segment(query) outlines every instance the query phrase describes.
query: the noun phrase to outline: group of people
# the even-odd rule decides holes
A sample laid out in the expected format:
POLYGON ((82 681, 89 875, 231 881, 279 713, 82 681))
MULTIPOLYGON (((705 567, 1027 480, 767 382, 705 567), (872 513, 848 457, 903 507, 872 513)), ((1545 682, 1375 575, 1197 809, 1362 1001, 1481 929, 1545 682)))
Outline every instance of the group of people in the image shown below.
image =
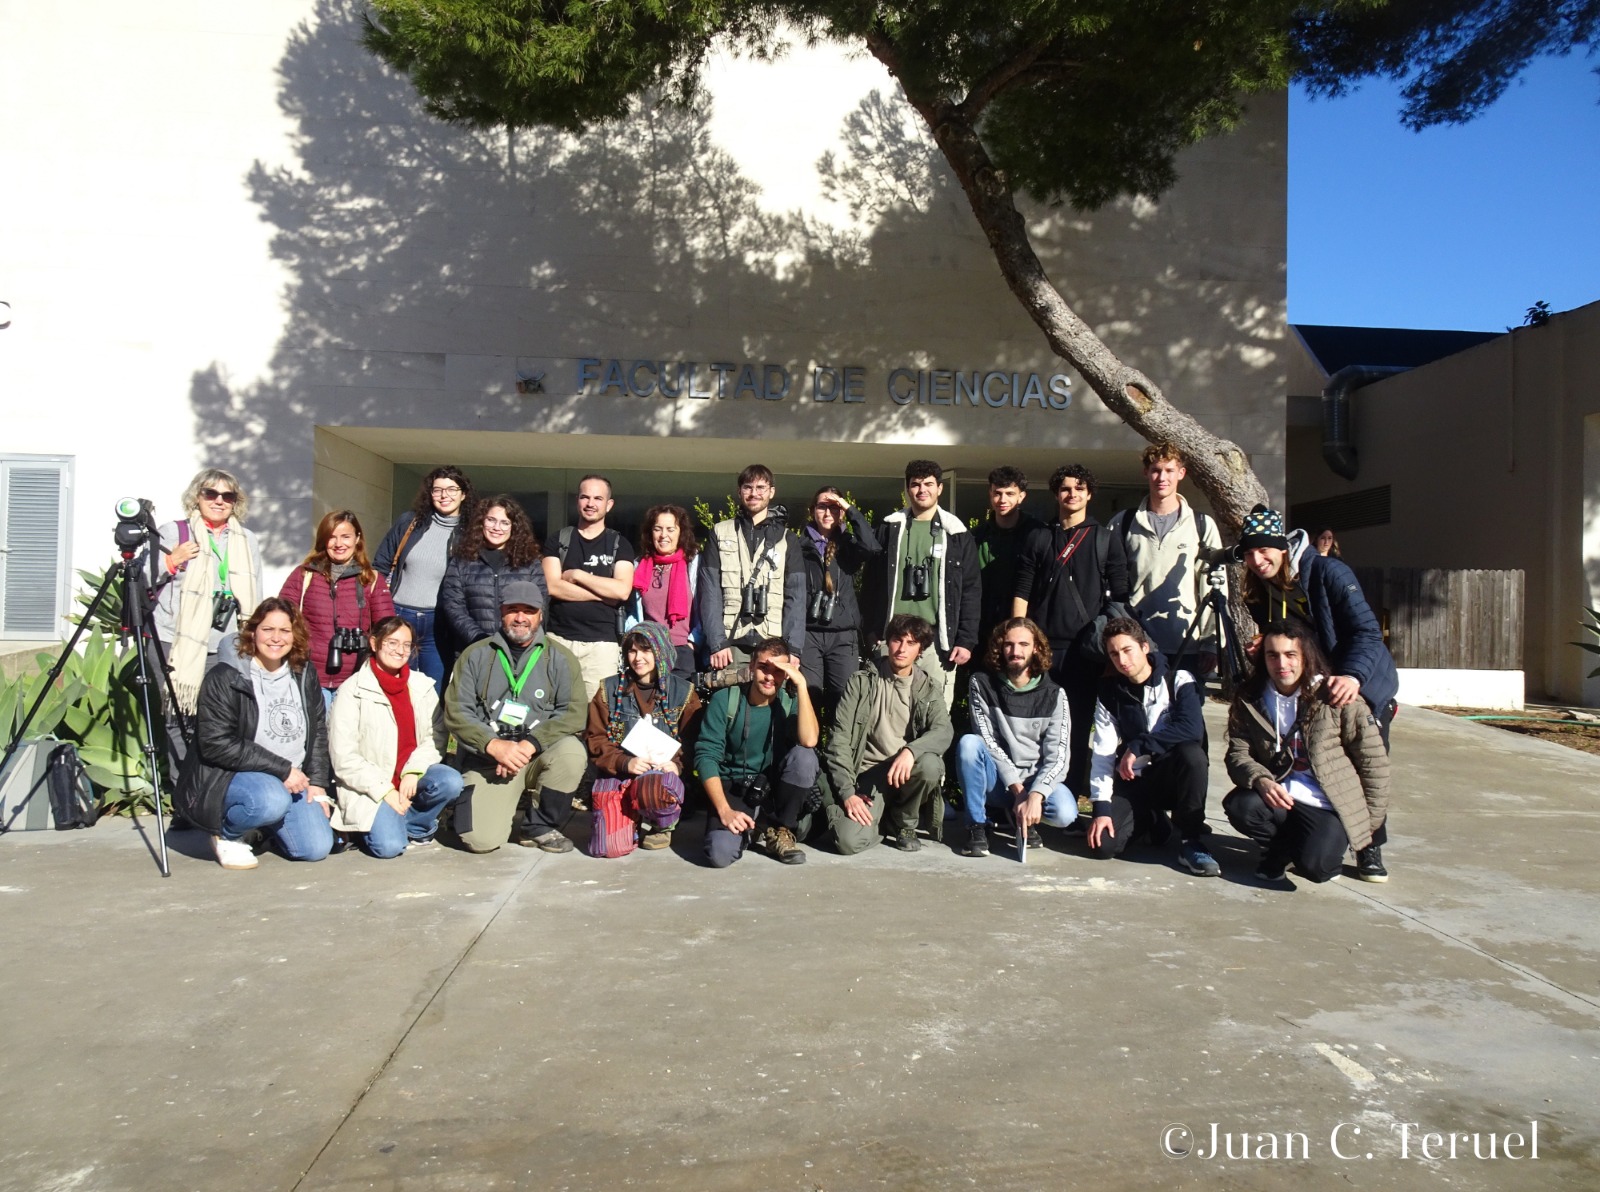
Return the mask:
POLYGON ((176 704, 196 722, 174 798, 178 814, 211 834, 222 865, 249 869, 263 839, 298 861, 352 845, 384 858, 433 841, 446 808, 448 839, 475 853, 513 842, 558 853, 575 847, 564 829, 576 805, 590 808, 589 852, 601 857, 667 847, 688 801, 704 794, 704 862, 726 867, 752 847, 787 865, 805 861, 804 841, 855 854, 882 842, 912 852, 955 820, 960 854, 986 856, 994 830, 1037 847, 1040 824, 1082 833, 1093 857, 1176 836, 1179 865, 1200 876, 1221 872, 1206 843, 1207 750, 1201 685, 1218 655, 1211 572, 1242 561, 1246 600, 1263 632, 1252 673, 1230 709, 1225 761, 1237 788, 1222 801, 1230 823, 1261 846, 1260 877, 1328 880, 1355 848, 1358 877, 1381 881, 1395 670, 1352 573, 1263 506, 1249 515, 1235 551, 1225 552, 1216 523, 1178 493, 1186 466, 1170 445, 1144 452, 1148 496, 1102 525, 1088 513, 1096 478, 1074 464, 1051 475, 1052 517, 1026 512, 1027 476, 1010 466, 989 474, 989 514, 973 528, 941 506, 945 474, 932 460, 906 466, 904 507, 875 523, 835 486, 817 489, 805 524, 791 529, 770 469, 756 463, 738 474, 735 515, 712 525, 703 550, 685 507, 659 504, 646 512, 636 548, 610 525, 611 482, 595 474, 579 482, 575 520, 544 554, 526 513, 511 495, 479 497, 459 468, 435 468, 370 560, 357 515, 334 510, 318 523, 311 552, 274 597, 262 598, 259 547, 243 523, 247 500, 234 476, 206 468, 185 491, 186 520, 163 526, 156 626, 170 653, 176 704), (957 739, 951 711, 961 689, 971 730, 957 739), (953 768, 960 797, 946 806, 946 763, 953 768))

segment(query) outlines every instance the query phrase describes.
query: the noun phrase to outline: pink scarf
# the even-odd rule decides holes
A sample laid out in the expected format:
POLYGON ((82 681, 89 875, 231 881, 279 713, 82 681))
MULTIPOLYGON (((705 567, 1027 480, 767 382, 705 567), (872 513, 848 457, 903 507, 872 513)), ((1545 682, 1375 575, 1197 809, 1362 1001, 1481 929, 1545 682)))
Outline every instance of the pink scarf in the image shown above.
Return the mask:
POLYGON ((681 549, 668 555, 645 555, 634 572, 634 589, 642 594, 654 583, 654 571, 656 566, 666 566, 670 568, 667 603, 669 626, 690 617, 690 597, 687 564, 681 549))

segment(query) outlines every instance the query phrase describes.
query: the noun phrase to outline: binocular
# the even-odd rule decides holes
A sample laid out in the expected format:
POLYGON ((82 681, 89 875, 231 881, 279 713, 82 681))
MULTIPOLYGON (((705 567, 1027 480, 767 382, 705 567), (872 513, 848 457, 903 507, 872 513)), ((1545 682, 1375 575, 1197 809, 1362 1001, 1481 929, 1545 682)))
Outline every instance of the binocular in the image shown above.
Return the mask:
POLYGON ((836 606, 837 600, 837 593, 828 593, 820 591, 811 594, 808 607, 808 619, 814 624, 824 626, 831 624, 836 606))
POLYGON ((352 653, 357 656, 358 664, 367 652, 365 639, 360 631, 352 627, 340 627, 335 629, 327 651, 326 662, 326 673, 335 674, 341 669, 344 654, 352 653))

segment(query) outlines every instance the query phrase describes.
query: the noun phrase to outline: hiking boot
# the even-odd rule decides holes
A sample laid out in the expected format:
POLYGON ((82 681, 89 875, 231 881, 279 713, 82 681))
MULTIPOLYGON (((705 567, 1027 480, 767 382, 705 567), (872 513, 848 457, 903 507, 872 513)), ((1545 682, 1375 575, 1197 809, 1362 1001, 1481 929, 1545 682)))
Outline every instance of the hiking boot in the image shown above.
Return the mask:
POLYGON ((1222 874, 1220 866, 1199 841, 1186 841, 1181 844, 1179 851, 1179 864, 1191 873, 1199 876, 1218 877, 1222 874))
POLYGON ((781 826, 768 829, 764 837, 767 852, 776 860, 787 865, 803 864, 806 859, 805 853, 801 850, 791 830, 781 826))
POLYGON ((558 854, 572 851, 574 846, 571 840, 558 830, 552 830, 533 837, 524 836, 519 843, 527 847, 536 847, 545 852, 558 854))
POLYGON ((231 841, 219 836, 212 836, 213 850, 221 867, 231 870, 247 870, 256 868, 259 864, 258 859, 250 846, 243 841, 231 841))
POLYGON ((979 824, 970 827, 967 843, 956 850, 960 855, 970 857, 981 857, 988 856, 990 852, 986 826, 979 824))
POLYGON ((1376 843, 1356 852, 1356 875, 1360 880, 1377 883, 1387 882, 1389 876, 1381 856, 1381 847, 1376 843))
POLYGON ((639 841, 639 849, 651 851, 670 848, 672 837, 672 829, 647 831, 642 834, 639 841))
POLYGON ((920 851, 921 843, 915 826, 908 826, 901 829, 897 835, 887 839, 890 845, 904 852, 911 852, 920 851))

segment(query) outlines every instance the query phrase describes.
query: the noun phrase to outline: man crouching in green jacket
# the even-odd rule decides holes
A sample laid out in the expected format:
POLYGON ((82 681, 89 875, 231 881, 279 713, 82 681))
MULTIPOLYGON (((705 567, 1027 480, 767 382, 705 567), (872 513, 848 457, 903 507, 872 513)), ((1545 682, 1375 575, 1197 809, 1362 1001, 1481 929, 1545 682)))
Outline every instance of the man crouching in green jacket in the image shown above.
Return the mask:
POLYGON ((920 807, 928 801, 933 815, 942 817, 943 755, 954 739, 942 689, 916 661, 934 640, 933 627, 921 617, 902 613, 891 618, 885 629, 884 656, 853 675, 837 708, 823 762, 835 799, 826 809, 839 852, 849 856, 876 845, 881 835, 905 852, 920 849, 917 828, 920 807))
POLYGON ((578 735, 585 727, 586 705, 579 665, 567 649, 547 638, 541 624, 543 598, 538 585, 525 581, 506 584, 501 596, 501 630, 466 649, 457 661, 445 698, 445 720, 458 745, 457 762, 465 780, 465 791, 454 806, 454 830, 469 852, 491 852, 510 839, 513 816, 525 791, 531 796, 528 820, 519 843, 554 853, 571 851, 573 844, 560 830, 585 769, 586 753, 578 735))

